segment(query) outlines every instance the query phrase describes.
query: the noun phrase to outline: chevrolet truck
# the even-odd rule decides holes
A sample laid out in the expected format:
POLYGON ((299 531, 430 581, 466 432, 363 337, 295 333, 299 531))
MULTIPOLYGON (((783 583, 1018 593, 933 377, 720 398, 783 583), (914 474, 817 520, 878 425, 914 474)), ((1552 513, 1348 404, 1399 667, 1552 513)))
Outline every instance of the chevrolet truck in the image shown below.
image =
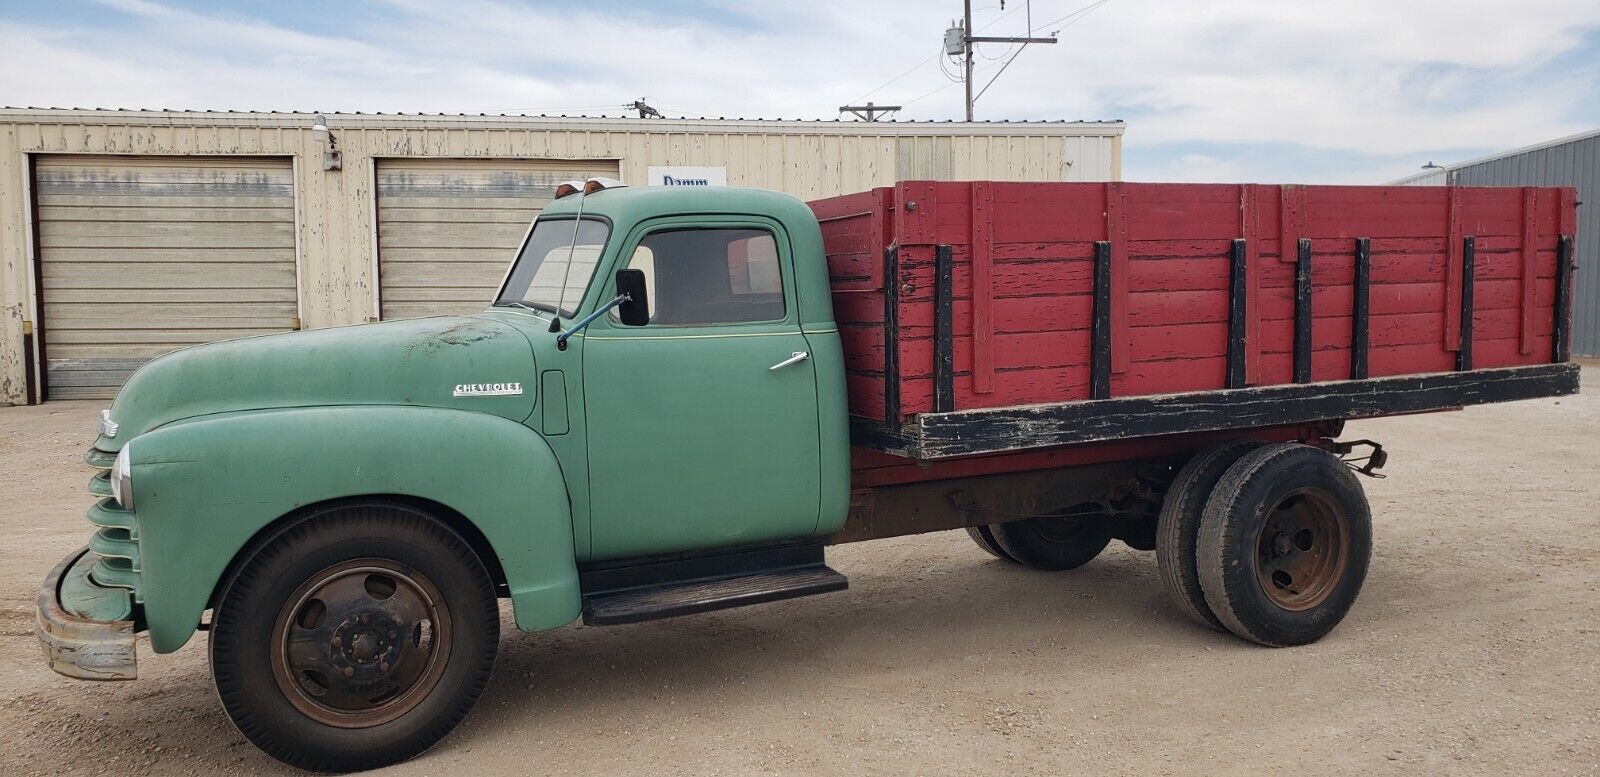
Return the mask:
POLYGON ((529 229, 492 303, 482 312, 222 341, 173 352, 139 368, 101 417, 89 452, 92 536, 46 577, 37 599, 38 632, 49 666, 68 677, 133 680, 139 633, 157 655, 179 650, 204 630, 220 703, 245 737, 275 759, 316 771, 361 770, 412 758, 449 733, 492 679, 504 600, 520 631, 631 623, 846 589, 846 578, 824 563, 827 545, 941 530, 962 530, 996 562, 1055 572, 1085 565, 1114 540, 1153 554, 1176 609, 1203 626, 1271 647, 1305 644, 1328 634, 1354 604, 1373 543, 1368 505, 1356 476, 1383 466, 1380 445, 1339 439, 1346 420, 1575 393, 1579 384, 1568 354, 1575 202, 1573 190, 911 181, 807 204, 777 193, 723 187, 642 189, 598 179, 565 183, 529 229))

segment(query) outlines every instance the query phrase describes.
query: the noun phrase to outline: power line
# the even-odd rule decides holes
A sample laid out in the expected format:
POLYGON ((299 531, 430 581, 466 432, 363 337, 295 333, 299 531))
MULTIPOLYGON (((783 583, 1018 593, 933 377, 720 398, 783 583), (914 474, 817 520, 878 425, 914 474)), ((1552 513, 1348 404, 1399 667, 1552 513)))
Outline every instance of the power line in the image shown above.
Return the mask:
MULTIPOLYGON (((1046 23, 1041 26, 1050 26, 1057 23, 1066 22, 1051 34, 1058 34, 1060 30, 1081 20, 1096 9, 1112 1, 1113 0, 1098 0, 1098 1, 1082 8, 1068 15, 1046 23)), ((1021 52, 1020 48, 1016 53, 1001 66, 1000 70, 979 92, 973 99, 980 97, 990 88, 1004 71, 1021 52)), ((1029 32, 1030 36, 1034 28, 1030 24, 1029 32)))
POLYGON ((621 106, 624 109, 638 111, 638 116, 640 119, 651 118, 663 118, 662 114, 655 108, 646 102, 648 98, 644 97, 621 106))
MULTIPOLYGON (((1031 23, 1031 4, 1025 2, 1014 6, 977 28, 972 32, 983 32, 1019 10, 1028 9, 1030 18, 1028 32, 1031 37, 1034 30, 1061 24, 1057 31, 1071 25, 1112 0, 1097 0, 1058 18, 1039 24, 1031 23)), ((985 55, 980 56, 993 62, 1000 61, 1000 65, 990 64, 975 68, 974 72, 983 72, 999 66, 1000 70, 978 93, 977 97, 983 94, 1027 46, 1022 45, 1007 53, 991 59, 985 55)), ((935 55, 922 60, 910 68, 857 98, 851 102, 856 103, 898 82, 931 62, 938 61, 944 52, 942 47, 935 55)), ((902 106, 909 106, 963 81, 959 76, 951 76, 943 62, 939 62, 940 71, 950 81, 914 98, 901 102, 902 106)))
POLYGON ((499 114, 528 114, 547 113, 561 111, 576 111, 589 110, 616 109, 616 104, 605 104, 570 106, 551 106, 527 108, 495 109, 489 109, 488 112, 499 114))
MULTIPOLYGON (((1029 30, 1048 27, 1054 24, 1065 22, 1058 31, 1079 21, 1090 12, 1112 1, 1113 0, 1097 0, 1066 15, 1046 23, 1034 26, 1029 30)), ((947 89, 962 81, 958 80, 951 83, 943 84, 916 97, 903 102, 901 106, 908 106, 947 89)), ((999 65, 991 64, 975 68, 974 72, 984 72, 999 67, 1002 71, 1022 52, 1018 50, 1012 57, 999 65)), ((992 79, 984 87, 985 92, 996 80, 992 79)), ((997 79, 1000 73, 996 73, 997 79)))
MULTIPOLYGON (((946 58, 939 61, 939 68, 941 72, 947 80, 953 83, 961 83, 961 77, 956 74, 952 74, 946 67, 946 58)), ((942 51, 942 44, 941 46, 941 53, 942 51)))
POLYGON ((875 88, 863 94, 859 97, 851 101, 852 104, 861 102, 862 100, 895 83, 919 69, 928 63, 933 61, 942 55, 942 48, 941 51, 933 56, 923 60, 899 75, 894 77, 875 88))
POLYGON ((903 107, 898 105, 886 106, 879 106, 870 101, 863 105, 849 105, 839 106, 840 114, 848 112, 860 119, 869 122, 877 122, 880 115, 888 115, 899 111, 903 107))
POLYGON ((991 85, 992 86, 1015 59, 1023 52, 1020 47, 1016 52, 1001 65, 999 71, 971 98, 975 101, 983 96, 991 85))
POLYGON ((1065 22, 1063 28, 1079 21, 1082 17, 1113 0, 1098 0, 1089 4, 1060 18, 1047 22, 1038 25, 1032 29, 1046 28, 1058 23, 1065 22))
POLYGON ((1029 34, 1025 36, 981 36, 974 33, 972 0, 963 0, 963 17, 959 24, 947 30, 944 39, 947 53, 956 53, 951 50, 957 48, 961 56, 964 69, 963 81, 965 88, 965 121, 973 122, 976 97, 973 90, 975 74, 975 54, 978 50, 975 44, 986 43, 1004 43, 1018 45, 1017 51, 1005 60, 999 72, 1003 73, 1027 45, 1032 43, 1053 44, 1059 40, 1054 36, 1036 37, 1032 34, 1031 11, 1031 0, 1023 0, 1028 8, 1029 34))
MULTIPOLYGON (((960 78, 948 83, 927 92, 918 97, 906 101, 901 105, 908 105, 963 82, 960 78)), ((975 68, 975 72, 984 72, 1004 65, 991 64, 975 68)))
MULTIPOLYGON (((920 61, 907 70, 851 101, 852 104, 859 103, 866 98, 901 80, 929 63, 933 62, 943 55, 942 47, 940 52, 931 57, 920 61)), ((1015 6, 1010 10, 1004 12, 975 31, 981 31, 987 29, 1024 6, 1015 6)))

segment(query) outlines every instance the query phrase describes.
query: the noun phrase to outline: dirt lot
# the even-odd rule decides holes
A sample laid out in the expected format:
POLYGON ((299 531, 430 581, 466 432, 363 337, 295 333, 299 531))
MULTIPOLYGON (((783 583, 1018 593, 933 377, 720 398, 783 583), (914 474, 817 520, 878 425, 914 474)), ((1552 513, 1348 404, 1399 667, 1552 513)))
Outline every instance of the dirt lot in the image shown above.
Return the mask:
MULTIPOLYGON (((866 774, 1261 773, 1600 774, 1600 367, 1590 365, 1584 396, 1356 424, 1349 434, 1379 438, 1393 451, 1388 480, 1363 480, 1374 505, 1377 545, 1363 596, 1341 628, 1316 646, 1272 651, 1190 625, 1164 598, 1152 555, 1117 546, 1076 573, 1037 573, 993 560, 956 532, 841 547, 829 556, 852 581, 849 592, 624 628, 569 627, 543 636, 516 633, 507 622, 494 682, 464 726, 426 755, 391 770, 394 774, 866 774)), ((141 644, 141 681, 119 684, 72 682, 45 669, 32 635, 33 595, 47 569, 86 538, 87 470, 79 461, 99 403, 62 403, 0 410, 0 710, 0 774, 282 773, 232 729, 212 691, 202 636, 175 655, 156 656, 141 644)))

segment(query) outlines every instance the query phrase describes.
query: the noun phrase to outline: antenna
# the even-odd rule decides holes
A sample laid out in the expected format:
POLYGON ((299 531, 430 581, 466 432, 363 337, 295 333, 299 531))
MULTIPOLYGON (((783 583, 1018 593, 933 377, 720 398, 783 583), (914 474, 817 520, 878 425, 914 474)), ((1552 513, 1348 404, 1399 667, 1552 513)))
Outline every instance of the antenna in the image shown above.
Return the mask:
POLYGON ((638 111, 638 117, 642 119, 649 118, 664 118, 659 111, 647 103, 648 97, 644 97, 622 106, 625 109, 634 110, 638 111))

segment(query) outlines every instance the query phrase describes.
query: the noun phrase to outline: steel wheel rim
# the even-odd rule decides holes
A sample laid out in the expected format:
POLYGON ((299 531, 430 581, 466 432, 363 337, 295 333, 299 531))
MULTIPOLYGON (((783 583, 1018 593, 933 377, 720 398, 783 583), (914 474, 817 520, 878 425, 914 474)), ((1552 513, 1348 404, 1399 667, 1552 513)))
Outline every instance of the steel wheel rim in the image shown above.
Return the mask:
POLYGON ((271 641, 274 679, 287 700, 300 712, 321 723, 342 728, 367 728, 392 721, 417 707, 436 686, 448 662, 451 648, 451 617, 442 595, 427 577, 400 562, 367 557, 338 564, 314 574, 290 596, 275 618, 271 641))
POLYGON ((1094 538, 1095 534, 1089 520, 1080 517, 1070 516, 1053 516, 1037 519, 1034 525, 1035 533, 1042 539, 1053 544, 1075 546, 1094 538))
POLYGON ((1098 532, 1099 505, 1095 503, 1086 503, 1055 511, 1047 515, 1039 516, 1028 522, 1036 536, 1040 539, 1055 545, 1077 546, 1096 539, 1098 532))
POLYGON ((1256 578, 1264 594, 1275 605, 1286 610, 1300 612, 1316 607, 1330 596, 1342 578, 1349 554, 1350 532, 1348 516, 1330 495, 1318 489, 1302 488, 1285 494, 1268 510, 1256 536, 1253 556, 1256 578))

